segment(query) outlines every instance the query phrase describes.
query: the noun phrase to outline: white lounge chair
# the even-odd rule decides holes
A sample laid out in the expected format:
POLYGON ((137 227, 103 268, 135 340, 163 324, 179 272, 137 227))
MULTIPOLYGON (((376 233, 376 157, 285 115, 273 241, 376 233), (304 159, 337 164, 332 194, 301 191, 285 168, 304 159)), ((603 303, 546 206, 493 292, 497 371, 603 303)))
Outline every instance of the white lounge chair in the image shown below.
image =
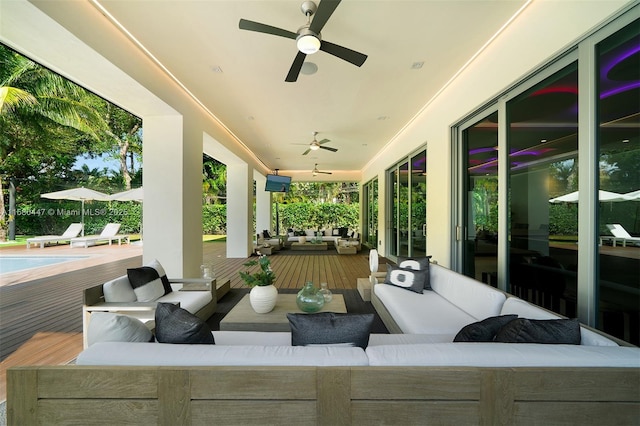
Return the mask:
POLYGON ((48 235, 29 238, 27 240, 27 249, 29 249, 32 244, 39 244, 40 248, 44 248, 46 243, 51 243, 55 242, 56 244, 60 242, 70 241, 72 238, 76 237, 81 233, 82 229, 82 223, 72 223, 66 230, 62 235, 48 235))
POLYGON ((117 240, 119 245, 121 245, 123 238, 128 244, 129 240, 129 235, 117 235, 121 225, 116 223, 109 223, 104 228, 100 235, 95 235, 73 238, 71 240, 71 247, 82 247, 86 248, 99 242, 107 241, 111 245, 113 241, 117 240))
POLYGON ((640 237, 634 237, 629 234, 620 224, 607 224, 606 226, 614 237, 612 239, 614 248, 618 239, 622 241, 622 246, 626 248, 627 241, 636 244, 640 244, 640 237))

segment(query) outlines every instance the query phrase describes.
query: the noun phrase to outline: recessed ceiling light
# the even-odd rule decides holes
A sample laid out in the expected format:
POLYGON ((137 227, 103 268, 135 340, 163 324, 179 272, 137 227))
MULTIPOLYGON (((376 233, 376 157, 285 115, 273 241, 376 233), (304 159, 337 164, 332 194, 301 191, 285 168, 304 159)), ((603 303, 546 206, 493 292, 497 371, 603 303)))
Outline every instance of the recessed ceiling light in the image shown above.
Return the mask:
POLYGON ((542 139, 541 138, 540 143, 545 143, 549 141, 546 139, 542 139))
POLYGON ((377 120, 382 121, 386 120, 390 117, 386 116, 379 116, 377 119, 377 120))
POLYGON ((311 62, 304 62, 301 68, 300 73, 307 75, 311 75, 316 73, 318 71, 318 67, 315 63, 311 62))
POLYGON ((211 66, 211 68, 210 68, 212 72, 217 73, 223 73, 223 72, 220 66, 211 66))
POLYGON ((623 139, 622 142, 624 143, 628 143, 631 141, 628 139, 623 139))
POLYGON ((423 67, 424 63, 423 61, 421 62, 415 62, 411 65, 411 69, 421 69, 423 67))
POLYGON ((255 120, 255 117, 253 116, 249 116, 248 115, 247 120, 251 121, 255 120))

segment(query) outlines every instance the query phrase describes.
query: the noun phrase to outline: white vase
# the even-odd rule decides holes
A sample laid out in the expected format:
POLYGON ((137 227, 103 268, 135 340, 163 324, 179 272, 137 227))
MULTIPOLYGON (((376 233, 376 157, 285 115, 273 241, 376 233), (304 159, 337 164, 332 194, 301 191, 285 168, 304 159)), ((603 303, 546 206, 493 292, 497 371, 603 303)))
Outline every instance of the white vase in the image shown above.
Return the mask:
POLYGON ((254 286, 250 292, 250 304, 256 313, 267 313, 273 310, 276 304, 278 292, 276 287, 272 284, 267 286, 254 286))

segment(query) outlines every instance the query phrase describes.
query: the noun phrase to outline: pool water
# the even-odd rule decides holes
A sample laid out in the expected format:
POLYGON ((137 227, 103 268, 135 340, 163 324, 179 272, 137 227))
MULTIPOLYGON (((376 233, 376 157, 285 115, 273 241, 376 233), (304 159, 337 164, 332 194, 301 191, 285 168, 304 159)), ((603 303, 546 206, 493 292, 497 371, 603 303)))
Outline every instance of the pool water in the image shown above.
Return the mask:
POLYGON ((15 272, 44 266, 49 266, 55 264, 87 258, 89 256, 0 256, 0 274, 15 272))

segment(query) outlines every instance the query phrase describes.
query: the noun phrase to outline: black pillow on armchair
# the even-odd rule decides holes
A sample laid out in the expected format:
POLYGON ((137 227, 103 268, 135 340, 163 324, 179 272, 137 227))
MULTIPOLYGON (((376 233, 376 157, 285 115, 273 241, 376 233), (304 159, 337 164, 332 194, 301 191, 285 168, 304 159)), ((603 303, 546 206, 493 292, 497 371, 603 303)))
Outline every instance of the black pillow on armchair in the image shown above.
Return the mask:
POLYGON ((161 343, 186 344, 216 344, 210 327, 206 322, 184 309, 177 306, 171 303, 158 303, 156 308, 155 319, 156 326, 155 331, 157 341, 161 343))
POLYGON ((269 239, 271 238, 271 236, 268 230, 263 230, 263 237, 269 239))

